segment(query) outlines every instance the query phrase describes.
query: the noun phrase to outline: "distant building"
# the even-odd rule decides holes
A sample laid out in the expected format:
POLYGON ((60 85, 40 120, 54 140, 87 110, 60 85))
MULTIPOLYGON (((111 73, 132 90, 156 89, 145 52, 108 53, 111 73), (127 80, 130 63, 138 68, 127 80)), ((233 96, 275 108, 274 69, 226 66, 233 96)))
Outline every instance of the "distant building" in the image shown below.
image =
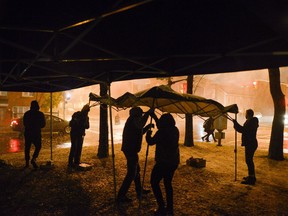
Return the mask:
POLYGON ((23 115, 26 111, 30 109, 30 106, 31 100, 35 100, 35 93, 27 92, 14 92, 0 91, 0 126, 9 126, 11 119, 23 116, 23 115))

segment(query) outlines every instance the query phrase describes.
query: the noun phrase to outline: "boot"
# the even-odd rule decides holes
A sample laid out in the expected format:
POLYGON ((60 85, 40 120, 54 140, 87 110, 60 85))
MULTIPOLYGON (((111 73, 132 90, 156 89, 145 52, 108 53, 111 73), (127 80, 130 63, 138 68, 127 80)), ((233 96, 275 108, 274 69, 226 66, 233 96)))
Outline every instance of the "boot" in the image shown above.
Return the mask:
POLYGON ((31 163, 34 169, 37 169, 38 167, 38 165, 36 163, 36 159, 33 158, 31 161, 31 163))
POLYGON ((154 216, 165 216, 166 214, 166 209, 163 207, 158 207, 158 209, 154 211, 154 216))
POLYGON ((25 168, 29 168, 29 160, 26 160, 25 168))
POLYGON ((254 176, 248 176, 248 177, 244 179, 241 183, 242 184, 251 185, 255 185, 256 181, 256 177, 254 176))
POLYGON ((143 194, 144 196, 150 193, 151 191, 147 189, 143 189, 141 194, 140 192, 139 194, 138 192, 137 197, 139 200, 143 198, 143 194))
POLYGON ((167 208, 166 212, 166 216, 174 216, 174 214, 173 210, 168 210, 167 208))
POLYGON ((249 177, 250 176, 247 176, 243 177, 243 180, 247 180, 249 177))

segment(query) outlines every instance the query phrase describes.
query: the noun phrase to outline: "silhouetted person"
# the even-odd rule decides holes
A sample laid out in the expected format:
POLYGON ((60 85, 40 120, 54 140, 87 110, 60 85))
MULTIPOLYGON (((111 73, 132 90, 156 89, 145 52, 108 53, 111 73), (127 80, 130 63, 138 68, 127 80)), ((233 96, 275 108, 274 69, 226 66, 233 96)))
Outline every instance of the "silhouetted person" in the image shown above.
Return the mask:
POLYGON ((254 185, 256 181, 255 170, 255 168, 253 160, 254 154, 258 146, 258 142, 256 137, 259 124, 258 118, 254 116, 254 112, 252 109, 248 109, 247 111, 246 109, 246 120, 243 126, 242 126, 235 120, 233 120, 235 130, 238 132, 242 133, 242 143, 241 145, 245 147, 245 160, 248 167, 248 176, 243 178, 242 184, 249 184, 254 185))
POLYGON ((85 135, 85 130, 89 128, 90 127, 88 114, 90 110, 89 104, 85 104, 87 105, 84 105, 81 111, 76 111, 72 116, 71 122, 70 120, 69 125, 71 128, 70 134, 71 142, 71 146, 68 161, 68 167, 72 168, 75 167, 79 166, 80 162, 81 155, 84 137, 85 135))
POLYGON ((150 112, 146 112, 143 116, 143 110, 139 107, 135 107, 130 109, 128 118, 126 122, 123 130, 122 139, 122 145, 121 149, 126 157, 127 163, 127 172, 122 184, 118 192, 117 198, 117 202, 130 202, 133 200, 126 196, 127 192, 133 180, 134 181, 138 200, 142 197, 142 193, 146 194, 151 191, 142 189, 141 185, 139 159, 138 154, 141 149, 142 141, 143 136, 152 125, 148 125, 144 128, 148 118, 150 112))
POLYGON ((206 142, 210 142, 209 138, 211 134, 213 139, 215 143, 216 141, 214 134, 215 129, 214 128, 213 123, 213 119, 214 118, 210 117, 208 119, 204 121, 203 126, 205 133, 206 131, 206 136, 205 134, 202 138, 201 136, 203 142, 205 138, 206 142))
POLYGON ((179 130, 175 125, 175 121, 172 115, 168 113, 163 114, 157 122, 157 126, 158 130, 152 138, 151 135, 152 131, 148 131, 146 135, 146 140, 149 145, 153 145, 156 144, 155 160, 155 164, 152 171, 150 180, 152 189, 157 202, 158 206, 157 210, 155 211, 155 215, 173 215, 173 193, 172 180, 175 172, 178 166, 180 160, 178 143, 179 141, 179 130), (163 178, 166 194, 167 206, 165 204, 161 190, 160 186, 160 182, 163 178))
POLYGON ((36 160, 38 156, 41 149, 42 143, 41 128, 45 127, 46 123, 45 117, 43 113, 44 112, 39 111, 40 108, 38 102, 34 99, 31 103, 30 110, 26 112, 25 113, 23 117, 23 122, 25 129, 24 133, 25 141, 25 155, 26 167, 29 167, 30 153, 31 145, 34 144, 35 148, 34 152, 32 156, 31 163, 36 170, 38 167, 36 160))

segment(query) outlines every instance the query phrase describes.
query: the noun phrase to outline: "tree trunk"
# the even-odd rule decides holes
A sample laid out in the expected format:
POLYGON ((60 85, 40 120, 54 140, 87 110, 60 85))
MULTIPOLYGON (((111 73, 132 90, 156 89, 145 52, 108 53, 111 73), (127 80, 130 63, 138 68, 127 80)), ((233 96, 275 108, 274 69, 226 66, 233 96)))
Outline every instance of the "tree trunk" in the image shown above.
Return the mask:
MULTIPOLYGON (((105 158, 109 156, 108 134, 108 112, 107 105, 102 104, 100 107, 100 112, 99 131, 99 142, 97 158, 105 158)), ((107 94, 107 85, 105 84, 100 84, 100 96, 103 96, 107 94)))
MULTIPOLYGON (((193 119, 192 114, 186 114, 185 117, 185 137, 184 146, 188 146, 189 147, 194 146, 193 131, 193 119)), ((193 75, 187 77, 187 93, 192 94, 193 84, 193 75)))
POLYGON ((279 68, 272 68, 274 69, 269 69, 270 90, 274 105, 274 116, 272 124, 271 136, 270 140, 268 157, 271 159, 278 160, 282 160, 284 159, 283 150, 283 138, 284 126, 285 104, 285 97, 283 93, 282 93, 280 81, 280 72, 279 68))

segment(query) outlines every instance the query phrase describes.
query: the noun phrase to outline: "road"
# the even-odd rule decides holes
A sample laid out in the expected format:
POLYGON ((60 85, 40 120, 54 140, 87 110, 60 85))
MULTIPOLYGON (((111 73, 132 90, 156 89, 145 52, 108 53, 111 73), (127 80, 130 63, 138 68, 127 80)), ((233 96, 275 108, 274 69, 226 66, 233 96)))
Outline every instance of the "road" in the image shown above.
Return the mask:
MULTIPOLYGON (((24 143, 23 139, 19 138, 17 132, 13 132, 10 128, 0 128, 0 154, 7 153, 11 153, 16 152, 23 151, 24 147, 24 143)), ((90 119, 90 129, 87 130, 86 135, 84 141, 84 146, 97 146, 99 141, 99 121, 96 119, 90 119)), ((262 124, 260 121, 260 126, 258 130, 257 137, 260 148, 268 151, 270 138, 271 128, 271 123, 263 122, 262 124)), ((229 120, 227 127, 227 130, 224 130, 225 135, 225 139, 220 140, 222 145, 235 145, 235 132, 233 128, 232 124, 229 120)), ((193 136, 195 142, 202 142, 201 138, 204 134, 202 126, 203 120, 195 118, 193 122, 193 129, 194 131, 193 136)), ((121 120, 119 124, 113 124, 113 143, 117 145, 117 144, 121 144, 122 134, 123 129, 125 120, 121 120)), ((185 119, 177 118, 176 120, 178 129, 180 130, 180 143, 184 143, 184 137, 185 119)), ((284 152, 288 154, 288 128, 285 128, 284 137, 284 152)), ((61 143, 56 147, 63 148, 69 148, 71 143, 61 143)), ((238 132, 237 137, 238 145, 240 145, 241 140, 241 136, 238 132)), ((111 135, 109 135, 110 144, 111 142, 111 135)), ((219 143, 211 143, 216 145, 219 143)), ((110 132, 110 126, 109 129, 110 132)))
MULTIPOLYGON (((261 122, 257 133, 257 137, 259 145, 259 148, 263 149, 268 151, 270 139, 271 129, 271 122, 261 122)), ((91 127, 87 132, 85 138, 84 145, 89 146, 98 145, 99 137, 99 125, 98 121, 92 119, 90 122, 91 127)), ((225 139, 222 139, 221 142, 222 145, 235 145, 235 131, 233 128, 233 124, 228 120, 227 129, 228 130, 224 130, 225 135, 225 139)), ((194 131, 193 136, 195 142, 202 142, 201 138, 204 134, 203 127, 202 128, 203 120, 198 118, 194 118, 193 123, 193 129, 194 131)), ((113 125, 113 138, 114 144, 121 144, 123 127, 124 127, 125 120, 121 120, 119 125, 113 125)), ((177 118, 176 120, 180 133, 180 143, 184 143, 185 119, 177 118)), ((284 134, 284 151, 288 153, 288 127, 286 127, 284 134)), ((241 142, 241 134, 237 133, 237 142, 239 146, 241 142)), ((109 139, 111 144, 111 136, 109 133, 109 139)), ((212 140, 211 136, 209 140, 212 140)), ((216 144, 214 145, 218 145, 218 141, 216 144)), ((238 121, 242 124, 243 122, 238 121)), ((211 144, 214 144, 212 141, 211 144)), ((109 129, 110 132, 110 126, 109 129)))

